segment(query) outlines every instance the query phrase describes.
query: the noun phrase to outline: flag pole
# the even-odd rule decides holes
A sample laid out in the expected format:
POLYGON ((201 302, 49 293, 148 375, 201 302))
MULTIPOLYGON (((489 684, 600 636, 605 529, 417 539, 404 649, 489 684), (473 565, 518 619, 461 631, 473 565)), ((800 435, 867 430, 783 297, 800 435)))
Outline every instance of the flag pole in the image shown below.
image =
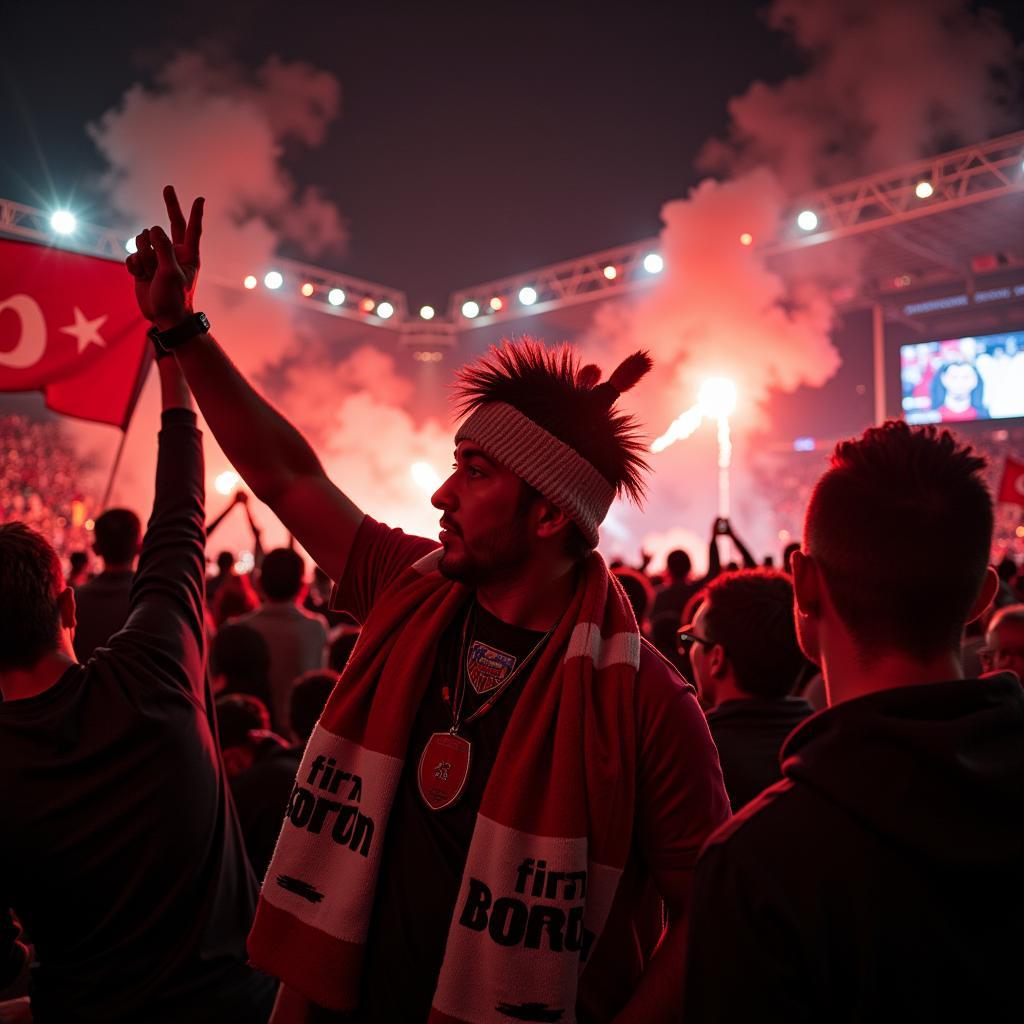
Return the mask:
POLYGON ((101 510, 106 510, 109 502, 116 475, 118 471, 125 446, 127 434, 127 425, 122 431, 120 440, 117 449, 101 504, 101 510))
POLYGON ((150 368, 155 361, 152 345, 147 343, 143 350, 133 393, 121 429, 121 436, 111 469, 101 505, 101 511, 107 509, 117 473, 119 469, 126 442, 127 432, 134 414, 135 409, 150 368))

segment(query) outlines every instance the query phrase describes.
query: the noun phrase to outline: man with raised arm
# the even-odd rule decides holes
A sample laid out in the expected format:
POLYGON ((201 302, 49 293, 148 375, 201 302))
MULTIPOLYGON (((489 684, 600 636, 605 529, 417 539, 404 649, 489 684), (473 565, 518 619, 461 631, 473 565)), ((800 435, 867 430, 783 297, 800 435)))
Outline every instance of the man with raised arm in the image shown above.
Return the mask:
MULTIPOLYGON (((204 521, 202 447, 185 381, 172 358, 159 362, 163 405, 154 503, 129 599, 128 621, 84 665, 77 662, 72 643, 77 618, 74 592, 64 584, 59 558, 48 541, 19 522, 0 525, 0 818, 5 826, 0 851, 0 914, 12 907, 34 945, 37 961, 31 976, 31 1011, 36 1024, 181 1024, 264 1024, 272 1009, 275 983, 246 965, 245 939, 255 907, 256 883, 249 868, 221 762, 204 668, 204 521)), ((0 947, 0 963, 9 960, 9 948, 0 947)))
POLYGON ((551 351, 532 341, 505 346, 460 373, 461 412, 468 413, 455 438, 455 469, 431 499, 442 514, 440 542, 407 536, 367 517, 329 481, 305 440, 241 377, 192 306, 203 201, 185 222, 172 190, 166 191, 172 236, 154 227, 129 262, 143 311, 178 358, 210 427, 236 468, 335 582, 333 603, 362 622, 361 640, 305 751, 250 938, 251 960, 285 982, 274 1021, 318 1021, 324 1006, 359 1021, 669 1021, 678 1015, 692 865, 707 834, 729 812, 717 756, 693 694, 641 638, 628 604, 597 552, 598 528, 617 492, 640 498, 644 465, 635 423, 612 407, 651 365, 643 352, 628 358, 605 383, 567 348, 551 351), (671 923, 662 936, 661 900, 671 923))

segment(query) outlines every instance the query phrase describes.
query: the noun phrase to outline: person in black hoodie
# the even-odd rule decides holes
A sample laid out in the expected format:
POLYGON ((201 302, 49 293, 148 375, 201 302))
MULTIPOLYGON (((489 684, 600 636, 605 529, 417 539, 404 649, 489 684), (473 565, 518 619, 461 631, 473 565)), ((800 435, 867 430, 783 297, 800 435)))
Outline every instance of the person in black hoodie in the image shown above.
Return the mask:
POLYGON ((154 504, 131 591, 127 621, 84 665, 77 662, 72 645, 76 612, 74 592, 65 585, 58 556, 47 540, 21 523, 0 524, 0 820, 5 824, 0 859, 0 948, 0 963, 10 962, 16 937, 5 911, 13 909, 33 944, 37 960, 30 983, 32 1019, 41 1024, 260 1024, 269 1018, 277 985, 248 966, 244 941, 255 911, 256 891, 221 761, 209 687, 205 680, 203 464, 201 438, 185 382, 172 357, 159 361, 163 404, 154 504))
POLYGON ((890 422, 836 448, 831 467, 818 482, 808 506, 802 551, 793 557, 798 636, 805 653, 822 667, 830 706, 792 733, 782 751, 782 779, 711 836, 698 864, 689 938, 684 1013, 686 1021, 1019 1021, 1024 1011, 1019 979, 1024 940, 1024 695, 1011 674, 964 680, 957 653, 964 624, 984 611, 998 586, 988 562, 993 522, 992 499, 980 475, 985 461, 944 431, 890 422))

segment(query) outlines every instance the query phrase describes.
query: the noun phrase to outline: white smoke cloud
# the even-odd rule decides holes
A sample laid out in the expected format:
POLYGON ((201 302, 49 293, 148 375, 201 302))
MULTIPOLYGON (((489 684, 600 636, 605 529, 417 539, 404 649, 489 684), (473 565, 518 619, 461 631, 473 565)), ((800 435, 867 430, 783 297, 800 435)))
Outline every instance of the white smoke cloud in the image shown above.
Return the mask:
MULTIPOLYGON (((824 384, 839 368, 839 356, 829 338, 834 319, 832 297, 838 284, 855 288, 860 271, 855 249, 846 245, 840 254, 822 246, 789 263, 785 280, 771 269, 756 245, 776 236, 784 208, 803 190, 879 170, 1006 129, 1018 113, 1009 106, 1016 82, 1012 39, 988 11, 968 10, 960 0, 776 0, 767 14, 770 25, 790 35, 808 57, 808 69, 777 84, 756 83, 729 104, 730 123, 725 137, 707 143, 698 166, 717 175, 663 206, 661 244, 666 266, 660 281, 634 301, 600 308, 587 344, 612 364, 630 350, 649 347, 656 364, 651 381, 641 384, 644 417, 652 434, 660 434, 695 398, 701 378, 714 375, 732 376, 739 388, 734 486, 734 520, 766 554, 779 543, 745 472, 751 427, 763 426, 763 409, 771 395, 824 384), (753 246, 740 245, 742 233, 753 235, 753 246)), ((622 523, 658 553, 671 530, 686 527, 701 535, 717 510, 711 427, 707 424, 696 435, 650 458, 656 470, 645 515, 623 511, 622 523)))
MULTIPOLYGON (((392 357, 365 348, 341 359, 308 327, 294 323, 293 307, 260 288, 250 292, 217 285, 267 270, 283 240, 297 243, 310 260, 341 250, 348 238, 341 212, 314 187, 299 187, 283 164, 284 144, 319 145, 340 109, 341 88, 335 76, 301 62, 285 63, 273 56, 252 73, 218 55, 187 51, 156 71, 151 84, 136 84, 87 130, 110 166, 101 183, 111 205, 132 229, 166 221, 160 193, 164 184, 174 183, 185 207, 197 193, 207 197, 198 301, 210 317, 215 333, 243 372, 267 385, 267 393, 313 441, 330 475, 373 515, 407 528, 437 533, 437 515, 411 477, 409 465, 418 458, 443 471, 451 452, 439 455, 437 424, 419 425, 402 409, 412 398, 412 385, 398 374, 392 357), (268 371, 285 366, 283 375, 268 371)), ((112 500, 145 511, 151 499, 159 389, 150 380, 129 433, 124 461, 112 500)), ((250 547, 244 517, 235 512, 211 539, 211 549, 250 547)), ((226 500, 215 495, 212 481, 229 466, 207 430, 206 443, 208 505, 212 517, 226 500)), ((265 529, 264 546, 283 544, 286 534, 268 510, 254 503, 254 516, 265 529)), ((74 432, 88 444, 97 445, 95 430, 77 425, 74 432)), ((102 437, 106 465, 113 454, 108 431, 102 437)))
POLYGON ((774 85, 758 81, 729 104, 730 124, 726 139, 709 142, 702 155, 703 169, 727 173, 764 164, 773 168, 789 192, 803 191, 880 170, 1019 127, 1019 112, 1012 104, 1020 74, 1013 40, 991 10, 969 7, 960 0, 776 0, 768 12, 769 24, 791 36, 810 61, 806 72, 774 85))

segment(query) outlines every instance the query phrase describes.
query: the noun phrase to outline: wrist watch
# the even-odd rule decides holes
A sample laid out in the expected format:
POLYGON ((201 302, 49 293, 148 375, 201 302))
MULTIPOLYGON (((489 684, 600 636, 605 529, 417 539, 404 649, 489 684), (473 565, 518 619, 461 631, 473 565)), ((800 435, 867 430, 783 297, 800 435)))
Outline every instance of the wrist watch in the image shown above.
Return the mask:
POLYGON ((153 342, 158 354, 170 352, 185 342, 198 335, 208 332, 210 328, 210 323, 204 312, 199 312, 188 315, 180 324, 161 332, 155 327, 151 328, 148 334, 153 342))

